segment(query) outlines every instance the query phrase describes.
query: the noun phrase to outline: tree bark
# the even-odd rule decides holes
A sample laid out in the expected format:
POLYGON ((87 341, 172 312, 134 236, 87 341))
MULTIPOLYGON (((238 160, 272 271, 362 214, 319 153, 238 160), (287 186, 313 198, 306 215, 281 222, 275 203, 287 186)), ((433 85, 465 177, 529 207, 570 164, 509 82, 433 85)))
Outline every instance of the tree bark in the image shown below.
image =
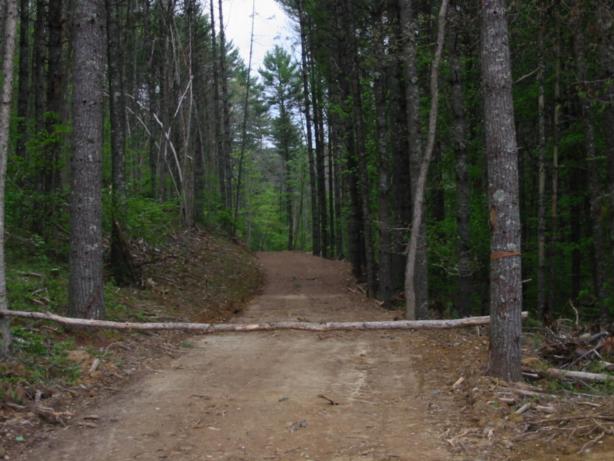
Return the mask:
POLYGON ((221 98, 223 122, 222 136, 223 142, 223 155, 225 183, 225 208, 232 211, 232 175, 231 162, 232 140, 230 128, 230 104, 228 88, 228 77, 226 69, 226 45, 223 15, 222 0, 218 0, 218 5, 219 25, 220 31, 219 35, 220 41, 219 70, 221 82, 221 98))
POLYGON ((113 209, 121 206, 125 194, 124 165, 126 142, 126 101, 124 87, 123 63, 124 59, 123 50, 123 44, 121 40, 120 16, 121 0, 105 0, 106 6, 107 28, 107 44, 109 103, 110 121, 112 188, 113 209))
POLYGON ((362 99, 360 55, 358 48, 354 13, 352 1, 346 0, 345 5, 345 34, 349 42, 349 54, 348 59, 349 87, 351 98, 351 120, 352 124, 354 156, 358 166, 354 174, 358 179, 358 193, 359 205, 361 213, 359 222, 363 238, 363 249, 368 296, 373 298, 376 294, 377 284, 373 243, 370 198, 370 186, 366 142, 366 132, 362 99))
POLYGON ((17 0, 6 0, 6 8, 4 22, 2 74, 3 78, 2 88, 0 96, 0 357, 8 356, 11 339, 9 319, 2 315, 8 308, 6 285, 5 238, 5 184, 9 139, 10 117, 13 88, 13 66, 15 54, 18 13, 17 0))
POLYGON ((73 316, 97 319, 104 317, 103 285, 102 205, 101 200, 102 176, 103 114, 104 38, 105 26, 104 5, 103 0, 78 0, 75 5, 74 60, 73 139, 74 149, 72 161, 72 188, 70 208, 70 239, 69 312, 73 316))
POLYGON ((490 338, 489 374, 508 381, 521 381, 521 308, 522 304, 521 241, 519 208, 518 161, 512 92, 511 62, 505 0, 482 0, 482 29, 481 52, 485 134, 489 185, 488 189, 491 233, 490 276, 490 312, 492 320, 490 338))
MULTIPOLYGON (((317 204, 319 229, 320 249, 320 254, 323 258, 328 256, 328 236, 327 213, 326 190, 325 161, 323 127, 323 120, 321 86, 319 80, 319 76, 314 62, 313 51, 313 43, 309 43, 308 54, 308 61, 311 87, 311 91, 313 111, 313 122, 315 145, 315 162, 317 189, 317 204)), ((314 34, 309 26, 310 35, 314 34)))
POLYGON ((306 14, 304 8, 303 0, 298 0, 298 7, 301 47, 301 71, 303 86, 303 99, 306 130, 307 152, 309 165, 310 187, 312 235, 312 253, 317 256, 321 255, 320 231, 319 212, 318 214, 317 175, 314 157, 312 125, 311 107, 309 87, 309 75, 307 53, 307 35, 306 14))
POLYGON ((226 195, 226 183, 228 179, 226 176, 226 170, 224 156, 223 119, 220 114, 223 109, 220 104, 220 73, 218 55, 218 47, 217 43, 215 23, 214 0, 210 0, 211 41, 213 77, 213 98, 212 117, 214 125, 214 133, 216 152, 220 198, 222 205, 227 204, 226 195))
POLYGON ((112 182, 111 186, 112 200, 112 221, 110 263, 114 279, 119 286, 127 286, 137 283, 140 278, 125 238, 123 234, 125 194, 124 164, 126 144, 126 103, 123 71, 124 67, 123 48, 121 41, 120 14, 121 3, 116 0, 105 0, 107 25, 107 50, 108 68, 107 72, 109 95, 112 182))
POLYGON ((382 300, 385 307, 389 306, 393 295, 392 276, 392 254, 394 250, 390 231, 393 226, 390 208, 391 196, 391 157, 386 140, 386 113, 387 105, 386 90, 387 60, 384 42, 385 34, 384 18, 382 13, 372 18, 375 23, 374 44, 374 59, 378 64, 376 75, 373 86, 375 107, 375 134, 378 168, 379 172, 378 199, 379 256, 378 275, 378 298, 382 300))
POLYGON ((431 102, 426 150, 422 156, 419 172, 413 193, 413 199, 411 233, 408 249, 405 286, 406 306, 406 319, 426 318, 426 306, 421 307, 416 286, 416 267, 417 263, 419 232, 415 231, 423 226, 424 210, 424 197, 427 177, 435 143, 437 123, 439 96, 438 84, 439 66, 443 49, 445 34, 445 29, 448 0, 442 0, 438 18, 438 26, 436 50, 432 63, 430 80, 431 94, 431 102))
POLYGON ((44 123, 43 117, 45 110, 45 87, 44 64, 46 60, 46 43, 47 39, 46 34, 47 29, 45 21, 47 2, 46 0, 36 0, 36 13, 33 36, 32 88, 33 92, 34 131, 38 133, 43 129, 44 123))
POLYGON ((470 216, 470 203, 471 187, 469 179, 469 158, 467 146, 467 133, 463 84, 463 77, 464 71, 461 61, 464 53, 462 32, 463 28, 461 5, 456 1, 450 10, 450 27, 451 106, 453 115, 452 130, 452 139, 456 160, 456 216, 458 231, 458 290, 455 303, 461 317, 470 316, 472 309, 472 297, 473 291, 470 216))
MULTIPOLYGON (((548 247, 548 262, 549 266, 548 281, 548 308, 554 308, 556 301, 555 289, 557 276, 557 247, 559 239, 558 213, 559 169, 559 155, 561 106, 561 90, 560 86, 561 76, 561 58, 560 15, 558 9, 555 9, 554 14, 555 25, 554 48, 554 86, 553 90, 554 106, 552 124, 552 166, 551 189, 551 205, 550 210, 551 228, 550 241, 548 247)), ((544 312, 544 321, 548 322, 549 312, 544 312)))
POLYGON ((545 31, 544 6, 541 6, 539 11, 540 19, 538 37, 538 72, 537 76, 538 88, 538 102, 537 106, 538 122, 538 214, 537 218, 538 222, 537 227, 538 253, 537 284, 537 301, 538 317, 540 321, 544 320, 546 309, 546 244, 546 226, 545 189, 546 181, 545 158, 546 141, 545 124, 545 84, 544 37, 545 31))
MULTIPOLYGON (((169 330, 192 331, 207 334, 230 332, 248 332, 282 330, 314 331, 318 332, 327 331, 402 330, 443 329, 448 329, 473 326, 486 325, 490 322, 490 316, 474 317, 450 320, 386 321, 356 322, 298 322, 294 321, 282 322, 269 322, 246 324, 223 324, 170 322, 148 323, 107 321, 65 317, 50 313, 19 311, 0 311, 0 319, 4 317, 15 317, 32 319, 49 320, 65 325, 76 327, 97 328, 144 331, 151 330, 169 330)), ((523 319, 529 315, 525 311, 523 319)))
MULTIPOLYGON (((423 152, 420 131, 420 94, 416 60, 417 46, 416 42, 417 30, 417 23, 414 4, 413 0, 400 0, 400 15, 402 27, 403 51, 405 74, 406 103, 408 130, 409 162, 410 172, 409 177, 412 202, 416 203, 415 198, 420 168, 423 156, 423 152)), ((421 219, 419 228, 411 228, 411 234, 417 233, 416 261, 411 263, 414 268, 412 284, 415 300, 410 301, 406 300, 406 315, 410 315, 414 318, 425 318, 428 314, 428 266, 426 232, 426 223, 421 219), (409 312, 409 302, 416 305, 414 313, 409 312)), ((408 262, 406 261, 405 291, 407 297, 407 268, 408 262)), ((418 212, 423 215, 424 210, 418 212)), ((416 213, 412 210, 412 216, 416 213)))
POLYGON ((249 110, 249 101, 251 85, 251 76, 253 49, 254 34, 255 8, 255 0, 252 1, 251 26, 249 56, 247 70, 247 78, 243 109, 243 115, 241 135, 241 144, 239 156, 236 190, 236 197, 234 206, 233 223, 233 235, 235 231, 237 223, 239 210, 241 189, 242 185, 243 166, 247 145, 247 129, 249 110))
POLYGON ((608 270, 609 254, 606 243, 605 225, 602 221, 606 204, 602 196, 601 176, 602 166, 597 156, 595 128, 592 116, 590 100, 582 92, 588 81, 588 70, 585 56, 584 29, 585 25, 581 18, 582 13, 579 9, 572 12, 575 32, 574 37, 574 47, 578 85, 578 95, 581 105, 581 113, 584 124, 584 141, 586 153, 586 162, 588 166, 589 208, 592 236, 593 264, 592 264, 594 292, 598 306, 602 309, 608 309, 605 307, 607 297, 605 279, 608 270))
MULTIPOLYGON (((607 164, 607 178, 609 203, 604 204, 605 209, 609 209, 605 232, 610 234, 608 256, 614 259, 614 223, 612 217, 614 206, 614 138, 611 133, 614 128, 614 86, 611 82, 614 82, 614 11, 604 3, 600 3, 598 9, 598 21, 600 36, 599 53, 602 65, 602 73, 609 85, 605 94, 606 104, 604 111, 604 121, 605 153, 607 164)), ((606 303, 603 303, 600 315, 603 325, 608 321, 608 309, 606 303)), ((614 289, 614 284, 610 279, 606 284, 607 295, 611 297, 614 289)))
POLYGON ((352 103, 353 95, 348 69, 352 68, 353 62, 352 50, 350 46, 354 31, 351 24, 347 25, 350 19, 346 9, 347 2, 335 2, 335 27, 339 32, 338 46, 336 50, 339 65, 336 69, 339 83, 341 111, 340 129, 343 137, 346 152, 344 173, 347 178, 350 207, 348 231, 348 247, 353 276, 360 281, 364 280, 365 272, 365 252, 363 219, 359 180, 357 175, 358 167, 357 151, 355 146, 357 142, 355 126, 353 122, 353 107, 352 103))
MULTIPOLYGON (((63 19, 63 0, 55 0, 48 3, 47 15, 48 43, 47 85, 45 126, 50 142, 47 142, 43 169, 43 190, 47 193, 52 193, 60 187, 60 160, 62 145, 61 137, 56 134, 56 125, 63 122, 62 112, 64 101, 64 68, 62 63, 64 26, 63 19)), ((51 203, 45 217, 53 216, 56 212, 51 203)))
POLYGON ((20 0, 20 7, 19 54, 19 80, 18 78, 19 89, 17 107, 17 117, 18 115, 16 150, 17 155, 23 158, 26 154, 26 141, 28 134, 29 105, 30 83, 30 67, 31 63, 30 56, 30 0, 20 0))

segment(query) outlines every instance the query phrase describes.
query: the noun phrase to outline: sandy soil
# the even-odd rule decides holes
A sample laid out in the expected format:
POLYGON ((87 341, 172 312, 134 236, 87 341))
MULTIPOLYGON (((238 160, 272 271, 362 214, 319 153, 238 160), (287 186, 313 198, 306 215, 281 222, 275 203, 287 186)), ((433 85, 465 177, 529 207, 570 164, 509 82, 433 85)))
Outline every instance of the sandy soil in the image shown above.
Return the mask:
MULTIPOLYGON (((191 349, 162 369, 156 371, 80 418, 91 423, 85 426, 72 425, 49 433, 45 442, 20 456, 24 460, 120 461, 125 460, 357 460, 454 460, 441 438, 441 432, 429 416, 427 393, 420 375, 414 373, 416 354, 403 332, 348 332, 319 334, 292 332, 266 332, 193 337, 191 349)), ((380 308, 352 288, 351 278, 344 263, 324 260, 300 253, 266 253, 258 255, 268 281, 264 289, 234 321, 271 320, 367 320, 390 319, 393 314, 380 308)))

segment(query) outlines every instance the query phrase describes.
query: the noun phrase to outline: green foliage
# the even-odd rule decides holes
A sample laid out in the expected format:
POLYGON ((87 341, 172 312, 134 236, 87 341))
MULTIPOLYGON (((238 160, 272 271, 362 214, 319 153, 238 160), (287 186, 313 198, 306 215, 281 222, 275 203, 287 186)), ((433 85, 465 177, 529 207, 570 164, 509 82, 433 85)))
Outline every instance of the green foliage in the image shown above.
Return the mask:
POLYGON ((18 327, 14 327, 12 331, 14 338, 14 348, 22 363, 30 372, 29 378, 31 383, 43 382, 48 383, 61 378, 62 382, 74 383, 80 377, 80 367, 69 359, 67 352, 75 348, 73 340, 59 341, 54 340, 36 330, 18 327))
MULTIPOLYGON (((179 225, 179 205, 177 201, 160 202, 146 197, 133 195, 125 199, 121 205, 123 222, 124 229, 129 237, 135 239, 141 238, 147 242, 153 244, 158 244, 164 241, 179 225)), ((104 195, 103 205, 104 211, 103 221, 105 230, 110 233, 112 215, 111 196, 110 192, 104 195)))

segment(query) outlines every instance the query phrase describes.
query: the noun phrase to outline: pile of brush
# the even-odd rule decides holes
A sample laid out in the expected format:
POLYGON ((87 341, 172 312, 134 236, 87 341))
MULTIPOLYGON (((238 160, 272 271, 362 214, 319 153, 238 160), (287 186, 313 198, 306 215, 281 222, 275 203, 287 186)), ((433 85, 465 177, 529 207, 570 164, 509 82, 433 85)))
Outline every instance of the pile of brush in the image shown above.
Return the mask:
POLYGON ((540 360, 526 360, 523 371, 527 379, 536 379, 547 377, 576 382, 599 383, 614 381, 614 362, 614 337, 611 331, 600 329, 598 331, 582 329, 577 325, 568 325, 563 321, 559 321, 551 328, 544 329, 543 344, 538 351, 540 360), (548 364, 544 367, 544 362, 548 364))

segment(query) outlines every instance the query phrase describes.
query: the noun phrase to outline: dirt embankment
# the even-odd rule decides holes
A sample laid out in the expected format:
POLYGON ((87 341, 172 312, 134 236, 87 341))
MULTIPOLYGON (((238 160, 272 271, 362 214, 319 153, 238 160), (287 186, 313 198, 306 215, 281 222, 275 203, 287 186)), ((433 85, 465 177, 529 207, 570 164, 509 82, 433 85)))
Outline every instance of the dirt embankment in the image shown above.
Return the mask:
MULTIPOLYGON (((3 382, 5 399, 0 402, 0 458, 13 459, 14 454, 23 451, 48 438, 47 433, 58 427, 80 425, 93 428, 99 423, 94 419, 84 420, 78 419, 102 402, 111 400, 132 382, 136 382, 181 354, 190 346, 184 333, 162 332, 123 333, 110 331, 83 330, 67 331, 51 323, 15 321, 47 343, 72 341, 76 347, 61 358, 63 368, 71 363, 81 371, 76 383, 68 384, 69 377, 56 370, 57 378, 33 382, 31 373, 24 370, 23 361, 36 360, 36 356, 17 356, 15 361, 2 363, 2 372, 10 374, 3 382)), ((154 247, 137 244, 134 250, 143 269, 143 288, 122 288, 113 293, 115 305, 110 307, 109 314, 113 320, 158 321, 166 320, 216 322, 227 320, 240 311, 262 286, 262 273, 253 254, 243 247, 216 236, 196 231, 186 231, 172 237, 165 245, 154 247)))

